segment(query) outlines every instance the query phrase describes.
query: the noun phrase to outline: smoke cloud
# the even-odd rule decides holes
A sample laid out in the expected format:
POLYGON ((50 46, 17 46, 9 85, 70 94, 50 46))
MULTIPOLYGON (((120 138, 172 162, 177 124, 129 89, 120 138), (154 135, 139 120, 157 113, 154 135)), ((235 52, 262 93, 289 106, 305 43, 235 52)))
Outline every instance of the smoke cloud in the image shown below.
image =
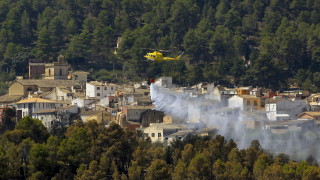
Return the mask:
POLYGON ((219 131, 217 133, 222 135, 227 139, 233 139, 238 144, 238 148, 242 149, 250 146, 251 141, 257 139, 260 143, 263 149, 276 154, 284 153, 290 156, 291 159, 298 160, 304 160, 311 155, 318 160, 320 159, 320 152, 318 146, 320 137, 320 133, 313 129, 301 131, 290 131, 284 134, 275 134, 268 130, 263 128, 265 123, 269 122, 263 113, 264 112, 252 112, 248 114, 240 110, 226 106, 223 102, 218 100, 219 98, 208 95, 194 97, 187 94, 175 91, 171 89, 160 87, 152 83, 150 88, 151 96, 155 109, 170 115, 174 118, 181 119, 188 123, 204 123, 209 128, 215 128, 219 131), (244 125, 246 121, 260 124, 261 125, 254 129, 247 129, 244 125))

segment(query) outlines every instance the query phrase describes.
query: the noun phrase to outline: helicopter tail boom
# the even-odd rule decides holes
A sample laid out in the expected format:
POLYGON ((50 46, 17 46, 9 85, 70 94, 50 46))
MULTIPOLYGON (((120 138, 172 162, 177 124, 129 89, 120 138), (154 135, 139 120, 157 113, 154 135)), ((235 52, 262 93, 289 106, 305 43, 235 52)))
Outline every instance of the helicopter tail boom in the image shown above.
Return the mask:
POLYGON ((175 58, 178 60, 180 60, 181 56, 185 53, 183 52, 178 56, 175 58))

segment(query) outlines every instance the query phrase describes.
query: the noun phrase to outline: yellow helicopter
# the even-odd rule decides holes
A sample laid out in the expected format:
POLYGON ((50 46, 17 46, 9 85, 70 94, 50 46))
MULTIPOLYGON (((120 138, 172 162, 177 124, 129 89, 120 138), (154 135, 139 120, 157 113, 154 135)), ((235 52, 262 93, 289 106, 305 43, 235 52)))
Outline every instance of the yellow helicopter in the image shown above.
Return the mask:
POLYGON ((155 52, 148 53, 144 56, 147 60, 156 61, 176 61, 180 60, 180 59, 184 52, 176 57, 164 57, 162 53, 159 51, 153 51, 155 52))

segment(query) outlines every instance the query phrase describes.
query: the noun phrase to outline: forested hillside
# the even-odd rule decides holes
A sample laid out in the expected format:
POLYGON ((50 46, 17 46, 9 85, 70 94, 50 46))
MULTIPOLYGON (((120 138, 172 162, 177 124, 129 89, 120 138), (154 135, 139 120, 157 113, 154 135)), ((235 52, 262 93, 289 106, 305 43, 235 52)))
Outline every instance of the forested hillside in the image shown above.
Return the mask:
POLYGON ((29 59, 42 60, 46 62, 53 62, 59 54, 63 54, 74 69, 81 69, 90 71, 92 78, 109 81, 122 80, 135 80, 163 75, 173 76, 175 83, 186 85, 202 81, 215 82, 226 85, 249 85, 269 87, 275 89, 284 88, 294 84, 308 90, 317 91, 320 86, 320 24, 320 1, 314 0, 167 0, 158 1, 154 0, 53 0, 48 1, 34 0, 0 0, 0 57, 1 77, 2 81, 12 80, 15 75, 24 75, 28 72, 26 67, 29 59), (185 51, 182 61, 176 62, 149 63, 142 57, 147 52, 146 48, 163 49, 174 49, 178 51, 168 55, 173 56, 185 51), (116 55, 113 52, 119 37, 121 37, 121 43, 116 55))
POLYGON ((159 143, 151 143, 150 139, 144 137, 139 133, 124 130, 118 125, 112 122, 108 128, 101 124, 91 121, 86 124, 79 122, 69 127, 61 138, 48 133, 40 120, 25 117, 19 121, 15 128, 0 135, 0 179, 19 179, 44 180, 48 179, 57 180, 72 179, 85 180, 89 179, 93 180, 104 179, 157 180, 172 179, 176 180, 193 179, 286 179, 320 179, 320 169, 315 159, 311 156, 305 161, 298 162, 290 161, 288 156, 284 154, 273 155, 263 150, 257 140, 252 141, 251 146, 246 149, 239 150, 236 143, 232 140, 226 141, 223 136, 218 135, 214 137, 210 136, 201 137, 195 136, 187 136, 183 141, 175 140, 169 147, 159 143))

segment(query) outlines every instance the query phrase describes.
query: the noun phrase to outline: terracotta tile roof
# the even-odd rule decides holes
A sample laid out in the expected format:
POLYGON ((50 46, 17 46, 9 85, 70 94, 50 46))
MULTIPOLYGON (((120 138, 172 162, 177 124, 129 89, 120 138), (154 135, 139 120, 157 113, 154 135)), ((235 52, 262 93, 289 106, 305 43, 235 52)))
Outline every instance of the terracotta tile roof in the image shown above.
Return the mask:
POLYGON ((307 111, 305 112, 301 112, 303 113, 299 114, 299 116, 303 114, 307 114, 311 116, 320 116, 320 112, 314 111, 307 111))
POLYGON ((42 103, 60 103, 56 101, 46 100, 48 99, 36 98, 28 98, 30 99, 25 99, 17 102, 14 104, 29 103, 37 103, 35 102, 42 103))
POLYGON ((23 79, 19 80, 16 80, 12 83, 16 82, 26 86, 31 85, 35 85, 41 87, 71 87, 80 84, 77 81, 73 80, 61 80, 43 79, 23 79))

